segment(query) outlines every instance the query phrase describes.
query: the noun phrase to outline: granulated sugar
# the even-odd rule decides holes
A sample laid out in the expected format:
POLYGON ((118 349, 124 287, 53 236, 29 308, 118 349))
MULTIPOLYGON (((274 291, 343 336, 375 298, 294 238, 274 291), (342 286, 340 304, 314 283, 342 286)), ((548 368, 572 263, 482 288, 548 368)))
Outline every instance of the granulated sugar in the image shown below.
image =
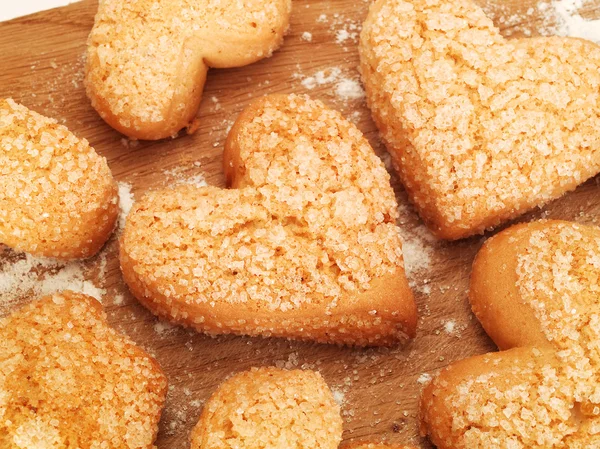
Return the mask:
POLYGON ((363 23, 355 17, 350 17, 339 13, 335 13, 329 17, 322 14, 317 21, 319 23, 329 23, 328 32, 332 36, 335 43, 343 47, 344 51, 350 50, 352 46, 358 42, 359 34, 363 23))
POLYGON ((338 82, 336 86, 336 96, 343 100, 354 100, 364 98, 365 93, 359 81, 352 79, 343 79, 338 82))
MULTIPOLYGON (((93 297, 102 302, 103 298, 107 293, 104 288, 90 278, 96 279, 98 283, 102 284, 107 271, 107 262, 105 248, 93 261, 79 261, 65 262, 52 259, 38 258, 28 254, 17 254, 7 249, 0 256, 0 314, 9 313, 25 297, 39 297, 66 290, 82 293, 93 297)), ((133 197, 130 184, 120 182, 119 187, 119 193, 120 215, 118 224, 120 229, 124 226, 126 217, 133 204, 133 197)))
MULTIPOLYGON (((94 260, 65 262, 52 259, 38 258, 26 253, 18 254, 6 249, 0 255, 0 315, 11 312, 25 297, 39 297, 67 290, 82 293, 93 297, 102 302, 107 291, 89 278, 95 279, 102 285, 107 271, 107 260, 104 248, 94 260)), ((124 226, 126 217, 132 207, 133 199, 131 192, 131 185, 126 183, 119 183, 119 194, 120 214, 118 225, 120 229, 124 226)))
POLYGON ((556 17, 557 25, 554 35, 567 36, 581 38, 600 43, 600 19, 593 20, 584 18, 579 14, 579 10, 584 6, 583 0, 557 0, 549 4, 545 3, 540 3, 537 7, 547 15, 556 17))
POLYGON ((456 322, 451 320, 449 320, 444 323, 444 329, 447 334, 452 334, 455 332, 456 326, 456 322))
POLYGON ((131 191, 132 185, 128 183, 122 182, 118 182, 119 192, 119 209, 120 209, 118 226, 120 230, 124 228, 127 216, 132 208, 134 201, 134 197, 131 191))
POLYGON ((345 102, 355 100, 364 99, 365 93, 360 82, 358 72, 354 75, 344 74, 339 67, 331 67, 326 69, 317 71, 312 75, 305 75, 298 72, 292 75, 294 79, 300 79, 301 86, 309 90, 324 86, 331 86, 336 99, 345 102))
POLYGON ((432 377, 430 374, 426 373, 422 373, 417 380, 417 384, 418 383, 421 385, 425 385, 430 383, 432 379, 432 377))
MULTIPOLYGON (((401 226, 403 243, 402 247, 405 271, 409 284, 413 290, 427 296, 431 293, 430 277, 431 267, 435 252, 435 248, 439 243, 433 236, 425 226, 419 223, 414 226, 401 226)), ((401 217, 408 213, 407 208, 400 205, 401 217)))
POLYGON ((345 399, 345 393, 340 389, 335 388, 331 388, 333 396, 335 401, 340 407, 344 405, 345 399))
POLYGON ((403 243, 403 249, 404 263, 406 274, 410 281, 414 276, 429 269, 431 264, 432 254, 434 250, 427 238, 425 236, 427 231, 424 229, 422 231, 417 227, 415 234, 411 236, 404 236, 403 243))
POLYGON ((82 262, 73 262, 65 263, 49 259, 36 258, 28 254, 17 255, 17 260, 5 260, 0 267, 0 313, 11 309, 11 305, 24 296, 42 296, 61 291, 69 290, 86 294, 101 301, 106 291, 87 279, 86 275, 88 270, 82 262))
POLYGON ((337 81, 341 74, 341 69, 337 67, 333 67, 328 69, 318 71, 314 75, 310 76, 304 76, 300 74, 295 74, 298 76, 294 76, 302 79, 301 83, 304 88, 311 90, 316 87, 321 86, 327 84, 331 84, 337 81))
POLYGON ((157 321, 153 327, 154 330, 157 335, 161 337, 171 334, 176 331, 177 327, 173 325, 170 323, 163 321, 157 321))
POLYGON ((593 19, 582 16, 586 3, 582 0, 556 0, 552 1, 540 1, 527 9, 515 10, 515 4, 508 5, 500 3, 489 4, 484 7, 486 14, 493 19, 498 26, 503 29, 503 34, 508 37, 521 34, 525 36, 532 36, 536 35, 549 36, 555 35, 581 38, 600 43, 600 19, 593 19))
POLYGON ((172 187, 184 185, 192 185, 196 187, 203 187, 208 185, 203 174, 199 173, 189 173, 200 167, 200 162, 195 162, 192 164, 194 168, 182 166, 175 167, 167 170, 163 170, 166 179, 164 183, 166 187, 172 187))
POLYGON ((341 44, 345 42, 349 39, 355 40, 357 35, 356 31, 351 33, 347 31, 349 30, 343 29, 341 29, 336 31, 336 43, 341 44))
POLYGON ((192 185, 198 187, 203 187, 208 185, 205 180, 203 175, 199 174, 179 179, 173 184, 176 185, 192 185))

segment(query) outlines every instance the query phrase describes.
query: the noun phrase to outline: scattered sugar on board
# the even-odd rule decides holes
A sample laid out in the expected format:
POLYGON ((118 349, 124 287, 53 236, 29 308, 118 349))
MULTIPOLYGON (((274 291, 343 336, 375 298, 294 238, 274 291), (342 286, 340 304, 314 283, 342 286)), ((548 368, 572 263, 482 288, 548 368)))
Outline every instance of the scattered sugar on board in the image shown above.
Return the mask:
POLYGON ((510 36, 514 34, 522 34, 526 36, 532 36, 538 34, 545 36, 555 35, 581 38, 600 43, 600 19, 589 19, 582 16, 579 11, 585 6, 584 0, 555 0, 553 1, 540 1, 533 7, 514 12, 515 3, 511 6, 500 3, 488 4, 484 9, 487 15, 491 17, 502 28, 504 36, 510 36))
POLYGON ((336 44, 343 46, 345 51, 349 50, 348 44, 352 45, 357 43, 360 32, 362 26, 361 21, 352 17, 348 17, 343 14, 335 13, 330 16, 323 14, 317 19, 317 23, 325 23, 329 24, 328 32, 333 36, 336 44))
POLYGON ((140 142, 136 139, 122 138, 121 140, 121 144, 124 148, 131 149, 136 148, 138 147, 140 142))
MULTIPOLYGON (((431 294, 432 289, 431 280, 428 276, 432 270, 432 265, 436 256, 436 250, 441 244, 418 218, 414 210, 408 205, 406 200, 399 199, 398 205, 399 217, 398 224, 401 230, 402 248, 406 276, 413 291, 420 293, 427 296, 431 294)), ((392 170, 392 165, 391 156, 387 152, 382 155, 382 159, 388 170, 392 170)))
POLYGON ((301 75, 296 76, 302 78, 301 85, 305 88, 311 90, 318 86, 329 84, 336 82, 341 74, 341 69, 337 67, 333 67, 328 69, 318 71, 312 76, 301 77, 303 76, 301 75))
POLYGON ((277 360, 274 365, 278 368, 282 369, 286 369, 289 370, 297 368, 299 364, 299 355, 297 352, 293 352, 288 355, 288 359, 286 360, 277 360))
POLYGON ((444 329, 447 334, 453 334, 455 331, 456 327, 456 323, 454 321, 450 320, 449 320, 444 323, 444 329))
MULTIPOLYGON (((101 301, 106 291, 87 278, 88 269, 79 261, 65 263, 49 259, 36 258, 28 254, 21 254, 17 260, 4 261, 0 269, 0 311, 10 310, 12 305, 20 298, 27 296, 42 296, 61 291, 68 290, 84 293, 101 301)), ((105 273, 101 272, 99 276, 103 277, 105 273)))
POLYGON ((72 262, 65 265, 54 274, 48 275, 44 275, 41 281, 34 288, 41 297, 49 294, 66 290, 70 290, 80 292, 93 297, 101 301, 107 290, 98 287, 91 281, 86 278, 84 267, 79 262, 72 262))
POLYGON ((338 100, 345 102, 353 100, 361 100, 365 97, 365 93, 360 83, 358 75, 352 76, 345 75, 339 67, 330 67, 316 72, 308 76, 301 73, 297 72, 292 75, 294 79, 300 79, 301 86, 308 90, 313 90, 319 87, 331 85, 333 88, 333 93, 338 100))
POLYGON ((404 264, 407 277, 411 282, 418 275, 430 270, 434 249, 432 244, 436 241, 423 226, 419 226, 413 229, 409 236, 406 231, 403 235, 403 248, 404 264))
MULTIPOLYGON (((165 185, 172 187, 183 185, 192 185, 198 187, 203 187, 208 185, 203 174, 199 173, 193 174, 188 174, 189 168, 185 167, 174 167, 174 168, 162 171, 166 178, 165 185)), ((192 165, 196 168, 200 166, 200 163, 196 162, 192 165)))
POLYGON ((425 385, 430 383, 432 379, 432 377, 430 374, 426 373, 422 373, 417 380, 417 383, 421 385, 425 385))
POLYGON ((36 89, 29 89, 32 100, 23 98, 23 102, 39 112, 56 119, 62 124, 66 124, 70 127, 86 125, 79 115, 78 119, 69 113, 68 122, 64 112, 74 111, 71 107, 73 93, 79 91, 84 96, 84 77, 85 55, 83 51, 79 57, 69 62, 62 61, 58 63, 53 59, 49 59, 49 54, 39 53, 40 59, 32 61, 30 68, 43 74, 40 82, 36 85, 36 89), (52 73, 46 73, 50 69, 52 73))
POLYGON ((197 187, 200 187, 207 186, 207 184, 203 175, 199 174, 197 175, 191 176, 180 180, 175 184, 178 185, 193 185, 197 187))
POLYGON ((134 197, 131 190, 133 185, 123 182, 118 182, 119 200, 119 207, 120 211, 118 224, 119 230, 123 229, 125 225, 126 219, 134 203, 134 197))
POLYGON ((345 396, 344 392, 339 389, 335 388, 331 388, 332 394, 333 392, 333 397, 336 403, 341 407, 343 406, 345 400, 345 396))
POLYGON ((221 104, 219 100, 216 96, 211 96, 210 99, 212 104, 211 111, 212 112, 216 112, 221 110, 222 108, 221 104))
POLYGON ((185 426, 189 418, 188 415, 188 408, 183 399, 175 399, 172 397, 173 391, 173 385, 170 385, 167 397, 167 401, 181 404, 177 407, 168 407, 167 410, 169 416, 166 417, 167 423, 166 435, 174 435, 180 432, 181 427, 185 426))
MULTIPOLYGON (((93 268, 88 262, 80 261, 65 262, 44 258, 38 258, 28 254, 17 254, 13 252, 5 252, 0 260, 0 313, 10 312, 18 304, 19 300, 27 296, 33 296, 38 297, 66 290, 82 293, 94 297, 101 302, 106 295, 107 291, 90 279, 93 268)), ((126 216, 130 209, 133 202, 130 185, 125 183, 119 183, 120 210, 119 228, 123 227, 126 216)), ((107 260, 106 255, 102 251, 93 262, 97 271, 97 282, 102 283, 105 277, 107 269, 107 260)))
POLYGON ((301 35, 301 39, 305 41, 310 42, 312 41, 312 35, 310 32, 306 31, 301 35))
MULTIPOLYGON (((441 320, 441 329, 436 330, 435 332, 438 336, 442 331, 447 335, 457 338, 461 338, 462 332, 466 330, 468 326, 466 323, 458 321, 454 319, 441 320)), ((469 319, 473 318, 470 315, 469 319)))
MULTIPOLYGON (((581 38, 600 43, 600 19, 591 20, 583 18, 578 12, 584 5, 583 0, 557 0, 550 3, 551 13, 556 16, 558 24, 555 33, 562 36, 567 36, 581 38)), ((538 8, 542 7, 543 3, 539 3, 538 8)))
POLYGON ((167 322, 161 321, 157 321, 153 327, 153 328, 155 332, 158 336, 163 337, 172 333, 177 330, 177 327, 167 322))
POLYGON ((345 29, 341 29, 336 32, 336 43, 340 44, 344 42, 348 39, 351 38, 351 34, 345 29))

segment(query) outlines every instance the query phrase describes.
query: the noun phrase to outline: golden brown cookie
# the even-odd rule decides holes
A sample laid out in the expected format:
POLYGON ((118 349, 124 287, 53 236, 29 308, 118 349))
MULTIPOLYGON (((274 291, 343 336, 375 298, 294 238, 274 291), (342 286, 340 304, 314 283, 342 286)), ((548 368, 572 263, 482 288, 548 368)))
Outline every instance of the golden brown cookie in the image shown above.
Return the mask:
POLYGON ((131 211, 121 238, 120 256, 123 275, 133 294, 156 314, 211 334, 229 333, 287 337, 359 345, 389 345, 415 335, 416 309, 404 272, 399 229, 396 225, 397 205, 387 172, 360 131, 338 113, 304 96, 267 96, 255 102, 242 113, 230 133, 225 150, 224 167, 231 190, 187 186, 147 194, 131 211))
POLYGON ((223 383, 206 403, 199 421, 192 434, 191 449, 337 449, 342 437, 342 420, 340 414, 340 409, 327 385, 318 372, 297 370, 288 371, 275 368, 259 368, 237 374, 223 383))
POLYGON ((463 360, 444 369, 424 391, 422 399, 423 430, 440 449, 494 448, 563 449, 600 447, 600 282, 600 228, 560 221, 541 221, 511 227, 487 241, 474 261, 470 292, 473 310, 490 336, 503 351, 463 360))
POLYGON ((105 0, 100 2, 94 26, 89 37, 85 80, 88 96, 101 117, 112 127, 132 138, 153 140, 172 136, 193 121, 199 108, 208 68, 226 68, 243 66, 269 56, 281 45, 289 20, 292 0, 246 0, 232 1, 192 0, 105 0))
POLYGON ((600 171, 600 46, 580 39, 554 37, 505 40, 478 6, 467 0, 378 0, 372 5, 361 35, 360 49, 362 74, 370 107, 403 182, 421 217, 439 238, 456 239, 479 233, 560 196, 600 171))
POLYGON ((63 259, 86 258, 96 254, 112 234, 118 214, 118 189, 104 158, 98 155, 85 139, 78 139, 69 130, 52 119, 44 117, 9 99, 0 99, 0 242, 18 251, 24 251, 35 255, 63 259))
POLYGON ((166 379, 156 361, 127 339, 108 326, 100 304, 91 297, 70 292, 66 292, 42 298, 0 321, 0 448, 8 449, 57 448, 151 449, 157 432, 157 427, 166 394, 166 379))

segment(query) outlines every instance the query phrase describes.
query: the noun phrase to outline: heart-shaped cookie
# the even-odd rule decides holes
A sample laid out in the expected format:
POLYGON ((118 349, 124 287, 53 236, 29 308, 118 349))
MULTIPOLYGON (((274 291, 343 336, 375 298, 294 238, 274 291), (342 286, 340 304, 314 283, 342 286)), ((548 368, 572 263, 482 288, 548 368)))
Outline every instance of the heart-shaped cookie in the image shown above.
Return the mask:
POLYGON ((360 131, 338 113, 309 98, 292 95, 266 97, 255 102, 242 113, 231 131, 225 148, 224 165, 228 183, 233 189, 185 187, 150 193, 132 208, 121 239, 120 252, 122 273, 133 294, 155 313, 205 332, 277 336, 362 345, 391 344, 415 335, 416 308, 404 274, 400 235, 396 225, 397 205, 387 172, 360 131))
POLYGON ((482 448, 565 449, 600 447, 600 228, 559 221, 543 221, 511 227, 487 241, 474 261, 470 292, 473 310, 486 331, 502 351, 465 360, 444 369, 424 391, 422 401, 423 429, 440 449, 482 448))
POLYGON ((246 0, 226 1, 204 0, 103 0, 99 4, 94 26, 88 40, 87 60, 85 81, 88 95, 93 106, 110 126, 132 138, 145 139, 159 139, 172 136, 193 121, 199 107, 208 68, 225 68, 246 65, 269 56, 281 43, 288 24, 292 0, 246 0))
POLYGON ((190 449, 337 449, 342 437, 342 422, 339 405, 335 402, 332 392, 319 373, 306 370, 285 370, 274 368, 259 368, 237 374, 223 383, 206 403, 199 421, 192 434, 190 449))
POLYGON ((166 379, 156 361, 126 338, 108 326, 101 305, 91 297, 70 292, 65 292, 40 299, 0 321, 0 447, 5 449, 66 448, 152 449, 167 389, 166 379))
POLYGON ((563 194, 600 172, 600 47, 585 40, 558 37, 505 40, 478 6, 467 0, 378 0, 372 6, 362 31, 360 44, 361 70, 371 110, 405 186, 420 215, 437 236, 447 239, 458 239, 483 231, 563 194))
POLYGON ((40 256, 62 259, 87 258, 97 253, 111 235, 118 215, 118 189, 104 158, 98 155, 85 139, 78 139, 69 130, 52 119, 44 117, 11 100, 0 99, 0 242, 14 249, 40 256))

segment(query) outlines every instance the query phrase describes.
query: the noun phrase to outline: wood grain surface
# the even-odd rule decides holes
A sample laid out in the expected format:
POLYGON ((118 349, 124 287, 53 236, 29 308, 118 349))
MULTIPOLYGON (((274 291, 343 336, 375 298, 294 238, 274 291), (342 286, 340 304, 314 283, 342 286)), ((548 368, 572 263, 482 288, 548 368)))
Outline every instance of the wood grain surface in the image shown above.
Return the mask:
MULTIPOLYGON (((409 205, 396 177, 392 177, 402 212, 401 224, 406 242, 405 248, 420 315, 418 337, 406 347, 362 350, 273 339, 230 337, 211 338, 158 321, 129 295, 121 278, 117 258, 117 240, 114 235, 100 255, 82 264, 87 278, 105 292, 102 299, 111 323, 157 357, 169 379, 170 388, 157 442, 159 449, 189 448, 189 432, 196 423, 204 401, 227 376, 250 367, 271 365, 319 369, 342 403, 346 441, 371 439, 413 444, 424 449, 432 446, 418 435, 418 403, 420 391, 427 377, 453 361, 496 349, 471 314, 467 299, 468 280, 472 261, 485 236, 452 243, 436 242, 426 231, 409 205)), ((88 139, 98 152, 106 157, 118 181, 130 184, 138 200, 144 192, 175 183, 194 182, 201 174, 209 184, 223 186, 222 151, 227 131, 241 110, 254 98, 270 93, 308 93, 344 113, 367 135, 377 153, 388 162, 363 98, 351 98, 343 88, 356 86, 358 58, 356 49, 360 27, 370 3, 365 0, 294 0, 291 29, 281 50, 269 59, 241 69, 210 70, 200 111, 200 128, 194 135, 154 142, 131 142, 107 126, 90 106, 83 88, 83 66, 86 38, 92 26, 97 2, 89 0, 0 24, 0 97, 10 97, 41 113, 61 120, 77 135, 88 139)), ((507 37, 552 32, 553 19, 540 11, 536 2, 528 0, 496 0, 481 4, 507 37)), ((595 223, 600 213, 600 186, 596 177, 559 200, 522 218, 526 220, 544 217, 595 223)), ((32 299, 30 291, 15 288, 0 295, 0 317, 32 299)), ((5 248, 0 251, 0 279, 10 275, 12 266, 24 257, 5 248)), ((585 17, 600 17, 600 0, 585 3, 585 17)))

